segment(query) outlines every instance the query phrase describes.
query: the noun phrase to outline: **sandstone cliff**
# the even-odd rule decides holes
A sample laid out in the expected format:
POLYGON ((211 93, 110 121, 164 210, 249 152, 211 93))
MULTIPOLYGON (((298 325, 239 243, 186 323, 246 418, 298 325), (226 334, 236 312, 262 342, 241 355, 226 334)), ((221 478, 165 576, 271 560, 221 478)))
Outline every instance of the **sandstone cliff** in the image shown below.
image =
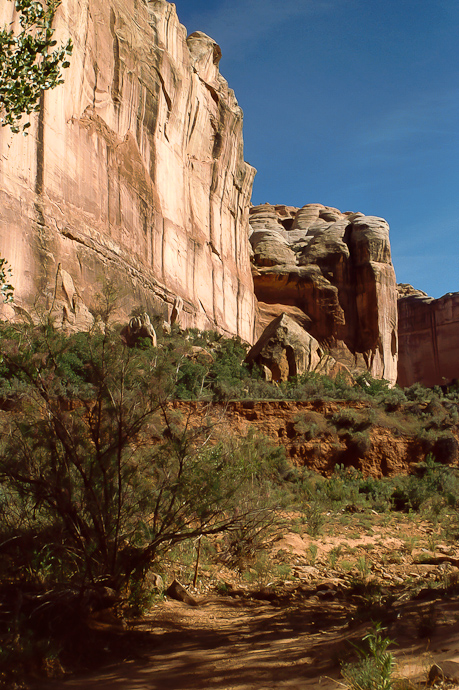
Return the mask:
POLYGON ((411 295, 406 286, 402 286, 398 303, 399 319, 399 346, 398 383, 402 386, 409 386, 416 382, 429 386, 448 384, 454 379, 459 379, 459 292, 449 293, 438 299, 434 299, 412 288, 411 295))
MULTIPOLYGON (((187 37, 185 28, 179 22, 174 5, 164 0, 63 0, 56 17, 56 39, 73 39, 74 52, 62 86, 44 95, 40 113, 26 138, 0 129, 0 253, 12 264, 16 304, 29 311, 36 299, 64 322, 78 327, 88 320, 88 308, 105 277, 112 280, 125 291, 124 312, 141 303, 151 313, 170 314, 175 295, 183 297, 182 327, 214 328, 252 342, 255 317, 248 241, 248 211, 254 171, 243 159, 242 111, 218 68, 220 49, 212 39, 199 32, 187 37)), ((15 3, 4 2, 0 8, 0 25, 12 22, 15 3)))
POLYGON ((286 312, 320 343, 322 349, 336 360, 354 371, 368 370, 375 378, 384 378, 395 384, 397 373, 397 298, 395 275, 391 260, 388 224, 382 218, 369 217, 359 213, 342 213, 336 209, 317 204, 309 204, 300 209, 292 207, 264 205, 252 207, 250 220, 254 285, 261 313, 262 326, 282 312, 286 312))

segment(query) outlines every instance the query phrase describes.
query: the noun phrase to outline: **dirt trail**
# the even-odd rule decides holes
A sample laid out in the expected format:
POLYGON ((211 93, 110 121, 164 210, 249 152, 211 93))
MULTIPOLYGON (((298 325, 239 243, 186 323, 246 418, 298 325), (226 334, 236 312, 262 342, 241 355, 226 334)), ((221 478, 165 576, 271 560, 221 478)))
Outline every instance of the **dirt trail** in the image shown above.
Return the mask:
POLYGON ((192 608, 177 602, 169 601, 156 607, 143 625, 151 630, 151 649, 147 651, 145 660, 113 666, 101 672, 62 683, 47 684, 55 690, 61 689, 88 690, 151 690, 155 689, 186 690, 190 689, 229 690, 246 690, 280 688, 301 689, 318 687, 329 690, 340 687, 338 683, 319 676, 339 675, 334 652, 342 644, 343 638, 341 620, 344 616, 343 607, 328 604, 326 613, 309 605, 282 606, 225 597, 208 598, 198 607, 192 608), (320 644, 320 656, 314 649, 320 644))
MULTIPOLYGON (((189 607, 181 603, 169 601, 156 606, 141 626, 150 632, 150 643, 139 652, 143 659, 113 665, 98 672, 63 682, 50 682, 39 687, 51 690, 230 690, 272 690, 276 689, 305 690, 316 688, 323 690, 343 689, 339 661, 350 650, 349 639, 358 640, 364 632, 365 624, 350 630, 347 622, 349 610, 343 601, 313 601, 309 599, 295 603, 284 604, 236 599, 228 597, 212 597, 202 601, 198 607, 189 607)), ((418 616, 421 604, 411 602, 409 610, 400 609, 403 620, 395 651, 400 675, 421 681, 423 688, 430 667, 447 659, 459 669, 459 604, 457 600, 437 603, 437 615, 449 619, 449 625, 439 627, 433 638, 421 640, 409 632, 409 619, 418 616)), ((440 687, 459 688, 459 684, 449 683, 440 687)))
MULTIPOLYGON (((336 690, 344 688, 340 671, 343 662, 356 660, 355 650, 349 642, 359 643, 374 621, 380 622, 387 636, 397 643, 391 648, 397 660, 396 676, 412 680, 411 690, 425 689, 429 670, 433 664, 448 664, 450 680, 436 687, 446 690, 459 690, 459 557, 457 542, 445 543, 439 524, 434 526, 421 517, 379 514, 373 511, 368 514, 339 514, 330 517, 322 535, 316 539, 304 532, 288 532, 275 543, 269 556, 269 580, 250 584, 218 563, 202 566, 200 590, 193 592, 199 606, 192 606, 169 599, 156 603, 146 617, 129 623, 126 630, 102 619, 96 621, 110 666, 63 681, 49 681, 37 686, 37 690, 281 690, 336 690), (290 580, 279 578, 279 568, 284 569, 288 564, 290 580), (227 587, 225 596, 216 594, 216 585, 227 587)), ((184 570, 181 577, 185 583, 189 581, 184 570)), ((82 658, 78 667, 86 666, 82 658)))

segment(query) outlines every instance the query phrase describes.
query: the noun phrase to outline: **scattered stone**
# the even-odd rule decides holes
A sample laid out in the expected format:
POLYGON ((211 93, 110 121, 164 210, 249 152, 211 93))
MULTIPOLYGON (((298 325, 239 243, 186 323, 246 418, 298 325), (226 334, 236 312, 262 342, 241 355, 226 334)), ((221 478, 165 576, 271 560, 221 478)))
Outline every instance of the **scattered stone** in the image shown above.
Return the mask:
POLYGON ((435 664, 429 669, 428 680, 428 684, 431 686, 439 682, 443 682, 445 678, 442 670, 440 666, 435 664))
POLYGON ((457 683, 459 682, 459 663, 455 661, 451 660, 445 660, 433 665, 429 673, 429 683, 430 681, 430 675, 435 676, 437 668, 439 672, 438 678, 439 680, 457 683))
POLYGON ((191 360, 199 363, 211 365, 214 361, 214 357, 209 351, 204 348, 200 346, 192 346, 190 352, 186 356, 191 360))
POLYGON ((163 579, 159 574, 149 571, 145 577, 145 581, 148 586, 150 590, 155 590, 161 593, 164 589, 164 583, 163 579))
POLYGON ((293 571, 294 576, 300 579, 312 579, 320 577, 320 571, 316 568, 312 566, 296 566, 293 571))
POLYGON ((191 606, 198 606, 198 602, 190 595, 180 582, 175 579, 167 589, 165 593, 168 596, 176 600, 187 604, 191 606))

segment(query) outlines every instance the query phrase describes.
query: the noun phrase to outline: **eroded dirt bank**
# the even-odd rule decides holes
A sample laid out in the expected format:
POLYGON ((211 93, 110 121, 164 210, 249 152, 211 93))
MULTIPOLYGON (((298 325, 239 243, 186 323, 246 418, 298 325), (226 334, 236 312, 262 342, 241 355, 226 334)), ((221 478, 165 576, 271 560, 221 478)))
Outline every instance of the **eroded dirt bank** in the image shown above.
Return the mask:
MULTIPOLYGON (((246 434, 250 428, 256 428, 275 443, 285 447, 287 456, 295 466, 303 466, 327 476, 331 475, 337 464, 356 467, 366 475, 377 477, 408 473, 431 449, 420 429, 416 429, 413 419, 405 418, 402 413, 388 414, 364 402, 315 400, 309 401, 262 400, 258 401, 235 401, 209 404, 195 401, 175 401, 172 406, 186 416, 190 416, 191 423, 207 414, 218 424, 227 426, 232 434, 246 434), (351 416, 348 420, 342 418, 349 412, 351 416)), ((457 463, 457 447, 448 459, 449 464, 457 463)), ((453 430, 457 445, 459 430, 457 425, 453 430)))

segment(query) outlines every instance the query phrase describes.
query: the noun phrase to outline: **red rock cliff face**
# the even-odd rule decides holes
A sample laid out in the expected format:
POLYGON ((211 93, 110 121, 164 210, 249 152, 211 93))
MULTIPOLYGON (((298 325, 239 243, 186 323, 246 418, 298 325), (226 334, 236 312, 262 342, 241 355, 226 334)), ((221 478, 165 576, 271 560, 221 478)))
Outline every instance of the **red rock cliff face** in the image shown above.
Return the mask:
MULTIPOLYGON (((151 311, 167 315, 176 294, 184 299, 181 325, 217 329, 252 342, 255 313, 248 243, 248 210, 254 171, 243 159, 242 112, 218 69, 220 49, 212 39, 198 32, 187 38, 173 5, 163 0, 63 0, 55 21, 57 39, 73 39, 74 52, 62 86, 45 93, 41 110, 26 138, 0 130, 0 251, 12 265, 16 302, 29 311, 37 297, 59 317, 77 327, 88 318, 87 310, 105 277, 114 280, 125 292, 124 311, 139 303, 151 311)), ((0 25, 8 23, 14 18, 14 3, 5 1, 0 9, 0 25)))
POLYGON ((252 230, 250 239, 253 250, 253 269, 255 293, 259 301, 260 311, 266 322, 281 312, 286 312, 308 331, 333 358, 355 372, 367 370, 376 378, 383 378, 395 384, 397 373, 397 296, 395 274, 391 261, 388 224, 385 220, 360 213, 342 213, 336 209, 318 204, 309 204, 300 209, 266 204, 251 208, 250 222, 252 230))
POLYGON ((402 296, 398 301, 399 319, 399 346, 398 383, 402 386, 409 386, 416 382, 429 386, 448 384, 454 379, 459 379, 459 292, 449 293, 438 299, 434 299, 421 292, 413 290, 411 294, 405 291, 406 296, 402 296))

